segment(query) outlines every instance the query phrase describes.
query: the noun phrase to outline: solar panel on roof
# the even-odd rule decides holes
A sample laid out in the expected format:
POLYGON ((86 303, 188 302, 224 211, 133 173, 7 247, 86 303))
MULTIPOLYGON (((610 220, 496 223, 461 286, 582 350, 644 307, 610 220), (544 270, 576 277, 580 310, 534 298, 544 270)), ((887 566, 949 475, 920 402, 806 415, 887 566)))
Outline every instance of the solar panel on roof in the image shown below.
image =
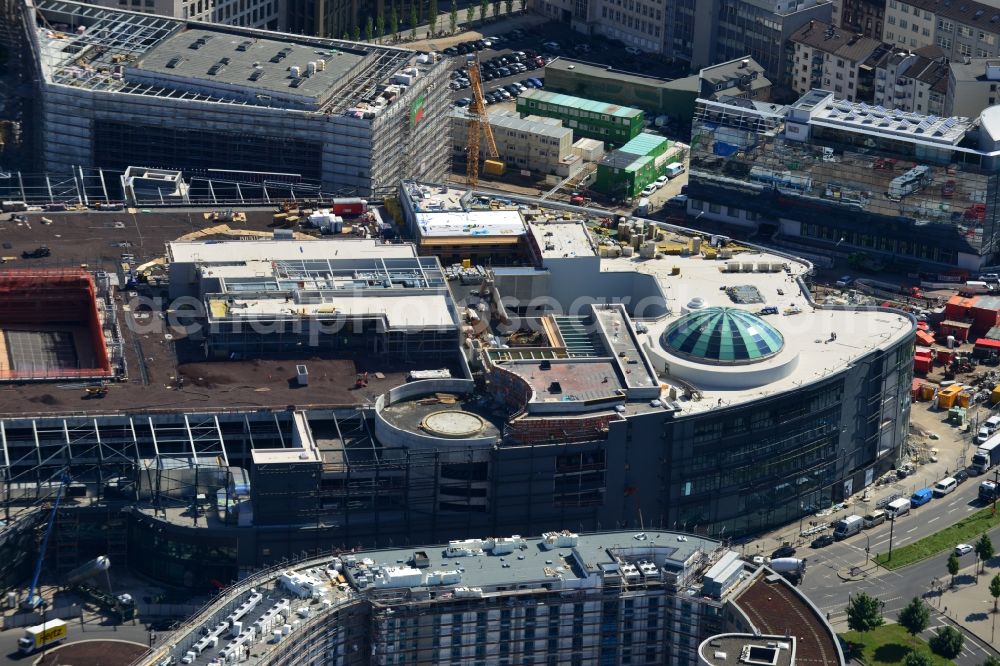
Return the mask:
POLYGON ((931 115, 927 117, 927 121, 931 123, 933 123, 940 119, 935 115, 931 115))

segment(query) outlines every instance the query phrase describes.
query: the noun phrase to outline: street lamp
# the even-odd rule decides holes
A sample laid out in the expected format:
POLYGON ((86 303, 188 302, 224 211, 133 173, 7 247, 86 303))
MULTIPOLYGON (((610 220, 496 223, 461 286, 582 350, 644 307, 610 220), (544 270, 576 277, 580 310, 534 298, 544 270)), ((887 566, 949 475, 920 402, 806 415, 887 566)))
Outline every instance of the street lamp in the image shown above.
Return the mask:
POLYGON ((866 545, 865 549, 866 555, 866 560, 865 565, 869 564, 870 552, 870 538, 868 533, 864 531, 864 535, 866 539, 866 545))
POLYGON ((888 556, 887 560, 891 562, 893 539, 893 534, 895 518, 895 512, 890 515, 890 534, 889 543, 888 556))

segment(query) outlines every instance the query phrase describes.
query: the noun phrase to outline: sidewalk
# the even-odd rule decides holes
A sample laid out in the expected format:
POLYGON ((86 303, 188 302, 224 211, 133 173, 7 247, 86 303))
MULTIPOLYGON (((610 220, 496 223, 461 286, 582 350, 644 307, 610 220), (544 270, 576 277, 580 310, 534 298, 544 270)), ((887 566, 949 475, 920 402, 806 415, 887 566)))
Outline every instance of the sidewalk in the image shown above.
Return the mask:
POLYGON ((976 582, 975 565, 963 567, 955 578, 957 584, 952 588, 948 587, 950 577, 946 573, 937 579, 931 590, 924 594, 925 601, 937 612, 995 649, 1000 651, 1000 634, 997 630, 998 613, 993 613, 994 601, 989 592, 990 580, 1000 572, 998 568, 988 563, 976 582))
MULTIPOLYGON (((463 7, 458 10, 457 28, 455 34, 449 34, 450 22, 450 3, 446 5, 439 0, 439 8, 443 7, 444 11, 439 11, 436 36, 430 35, 430 23, 425 23, 417 26, 416 30, 417 40, 411 40, 411 28, 401 26, 395 41, 388 34, 381 40, 383 44, 421 50, 438 50, 465 41, 480 39, 483 35, 502 34, 519 27, 524 28, 545 23, 548 19, 543 16, 520 10, 520 3, 516 0, 510 14, 505 11, 505 6, 502 2, 498 13, 495 18, 492 13, 492 1, 484 21, 479 20, 479 5, 475 6, 474 19, 470 22, 466 20, 467 10, 463 7)), ((409 17, 399 17, 403 20, 409 17)))

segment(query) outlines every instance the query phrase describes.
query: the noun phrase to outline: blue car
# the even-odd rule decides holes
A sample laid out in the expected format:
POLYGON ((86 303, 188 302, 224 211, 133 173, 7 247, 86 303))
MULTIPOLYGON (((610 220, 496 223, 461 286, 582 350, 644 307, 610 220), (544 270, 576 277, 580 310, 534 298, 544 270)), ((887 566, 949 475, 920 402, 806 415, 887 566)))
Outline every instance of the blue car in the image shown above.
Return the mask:
POLYGON ((923 505, 929 502, 933 496, 931 488, 922 488, 913 493, 910 499, 911 507, 915 508, 923 505))

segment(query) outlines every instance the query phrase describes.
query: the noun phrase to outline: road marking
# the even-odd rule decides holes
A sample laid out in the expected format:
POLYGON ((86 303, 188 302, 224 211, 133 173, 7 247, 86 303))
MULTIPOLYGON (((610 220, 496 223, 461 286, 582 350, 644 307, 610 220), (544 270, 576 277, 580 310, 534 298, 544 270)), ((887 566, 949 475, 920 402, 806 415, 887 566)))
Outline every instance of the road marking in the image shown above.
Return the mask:
POLYGON ((927 521, 929 523, 931 523, 939 519, 940 517, 941 516, 937 516, 927 521))
POLYGON ((955 507, 953 508, 948 510, 947 513, 950 514, 962 507, 955 507))
POLYGON ((907 534, 911 533, 918 529, 919 527, 920 526, 916 526, 906 531, 907 534))

